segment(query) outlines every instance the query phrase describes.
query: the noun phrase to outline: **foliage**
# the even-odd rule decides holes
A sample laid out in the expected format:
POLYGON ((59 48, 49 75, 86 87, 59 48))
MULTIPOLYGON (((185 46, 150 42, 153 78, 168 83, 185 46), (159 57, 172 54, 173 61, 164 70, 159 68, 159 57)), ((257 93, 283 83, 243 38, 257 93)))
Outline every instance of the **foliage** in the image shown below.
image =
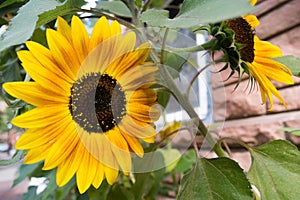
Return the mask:
MULTIPOLYGON (((177 5, 178 13, 173 19, 169 15, 171 6, 165 3, 170 1, 153 0, 145 1, 138 0, 106 1, 99 1, 95 8, 87 9, 80 8, 87 2, 80 0, 67 0, 63 1, 53 0, 9 0, 0 2, 0 24, 3 28, 8 27, 5 33, 1 35, 0 44, 0 90, 1 98, 10 106, 11 112, 5 115, 0 115, 0 131, 4 130, 3 120, 9 121, 14 117, 32 108, 32 106, 5 93, 2 87, 2 83, 14 81, 30 81, 30 77, 26 73, 20 64, 16 52, 26 48, 23 43, 30 39, 47 46, 45 28, 55 28, 55 20, 59 15, 69 20, 72 15, 78 15, 84 18, 98 18, 102 16, 119 21, 128 28, 136 28, 136 32, 140 40, 150 40, 154 50, 151 55, 151 60, 161 67, 159 81, 154 87, 158 90, 158 101, 164 113, 170 104, 172 96, 191 117, 191 122, 182 122, 183 126, 166 134, 166 137, 151 145, 144 145, 145 152, 153 154, 143 159, 135 158, 133 162, 134 168, 150 169, 142 173, 133 173, 128 176, 120 174, 117 182, 111 185, 104 180, 99 188, 90 187, 84 194, 80 194, 76 186, 76 177, 62 187, 57 186, 55 177, 56 170, 42 171, 43 163, 39 163, 27 165, 22 164, 19 169, 19 176, 14 181, 13 186, 17 185, 26 178, 43 177, 47 188, 37 194, 38 186, 30 186, 21 199, 88 199, 92 200, 99 199, 155 199, 159 196, 166 196, 181 199, 254 199, 253 188, 256 187, 262 199, 300 199, 298 185, 300 178, 300 165, 299 158, 300 154, 297 148, 286 141, 274 141, 258 147, 251 147, 239 141, 251 154, 252 164, 249 172, 245 173, 241 167, 223 151, 221 143, 226 139, 214 141, 202 121, 192 107, 188 98, 190 89, 193 85, 195 79, 200 75, 202 66, 198 66, 193 56, 202 51, 209 51, 213 56, 216 51, 222 51, 225 55, 219 62, 225 62, 225 70, 229 65, 233 73, 242 69, 239 52, 243 47, 234 46, 234 32, 223 25, 223 21, 250 13, 255 9, 245 0, 184 0, 182 5, 177 5), (206 138, 210 143, 212 149, 218 154, 218 158, 210 159, 199 156, 198 148, 179 151, 172 143, 171 139, 179 129, 186 131, 196 137, 206 138), (205 44, 189 47, 176 47, 165 43, 175 43, 177 37, 171 31, 178 33, 183 30, 193 34, 201 32, 214 37, 205 44), (180 74, 186 70, 195 70, 200 72, 190 79, 187 88, 177 88, 173 82, 182 80, 180 74)), ((294 75, 300 77, 300 60, 290 55, 273 59, 289 67, 294 75)), ((27 152, 19 151, 9 160, 1 160, 0 165, 8 165, 21 162, 27 152)), ((287 131, 299 136, 299 131, 286 128, 281 131, 287 131)), ((189 141, 189 148, 193 141, 189 141)))

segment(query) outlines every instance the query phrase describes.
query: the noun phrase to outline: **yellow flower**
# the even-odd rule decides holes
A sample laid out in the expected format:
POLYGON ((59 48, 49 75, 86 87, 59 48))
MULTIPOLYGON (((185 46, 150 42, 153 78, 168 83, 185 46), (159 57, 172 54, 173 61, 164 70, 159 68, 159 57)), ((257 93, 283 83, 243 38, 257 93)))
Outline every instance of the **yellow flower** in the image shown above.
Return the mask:
POLYGON ((47 29, 46 34, 49 48, 30 41, 25 44, 29 50, 18 51, 18 55, 24 68, 34 81, 28 82, 5 83, 3 87, 8 93, 37 107, 11 120, 13 124, 27 129, 16 143, 16 148, 29 150, 24 162, 28 164, 34 163, 44 160, 44 170, 57 169, 56 180, 58 186, 64 186, 76 173, 76 180, 79 191, 83 193, 92 185, 97 189, 105 177, 109 184, 113 184, 116 180, 120 168, 127 175, 131 170, 131 153, 133 152, 142 157, 144 152, 139 139, 149 142, 154 142, 155 130, 152 124, 159 116, 159 110, 153 107, 156 103, 156 92, 149 87, 155 82, 155 75, 157 68, 151 63, 144 63, 150 52, 150 43, 145 43, 134 49, 136 37, 132 31, 122 36, 120 24, 116 20, 110 24, 104 16, 97 21, 90 37, 79 17, 74 16, 70 26, 60 16, 57 21, 57 30, 47 29))
POLYGON ((181 127, 181 122, 180 122, 175 121, 170 124, 169 124, 163 128, 163 129, 159 131, 160 138, 163 139, 167 137, 171 138, 175 136, 178 133, 178 131, 181 127), (172 133, 172 135, 168 135, 170 134, 172 133), (175 132, 176 130, 177 132, 175 132))
MULTIPOLYGON (((242 61, 242 65, 245 69, 245 72, 248 74, 252 83, 254 79, 258 82, 260 89, 262 101, 263 105, 265 103, 267 98, 268 98, 270 102, 270 106, 269 110, 272 110, 273 104, 273 95, 277 97, 284 106, 286 107, 285 101, 284 101, 279 92, 275 87, 271 81, 272 80, 288 84, 293 84, 292 73, 289 68, 271 58, 283 56, 280 48, 268 42, 260 40, 254 33, 254 28, 259 25, 258 19, 253 15, 247 15, 245 16, 227 21, 228 26, 234 31, 235 35, 235 41, 242 46, 240 53, 242 61)), ((254 5, 257 1, 250 1, 254 5)))

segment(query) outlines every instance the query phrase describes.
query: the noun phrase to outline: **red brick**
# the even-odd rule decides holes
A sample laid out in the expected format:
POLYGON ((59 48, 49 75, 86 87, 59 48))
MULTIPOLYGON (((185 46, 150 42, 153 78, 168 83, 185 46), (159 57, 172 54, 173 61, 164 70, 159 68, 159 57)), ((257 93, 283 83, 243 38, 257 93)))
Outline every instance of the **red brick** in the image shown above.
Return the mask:
POLYGON ((242 118, 246 117, 251 116, 261 115, 266 113, 266 106, 261 104, 261 98, 260 93, 256 88, 250 92, 248 87, 247 89, 248 81, 243 81, 234 92, 235 85, 231 85, 222 89, 215 90, 213 95, 218 96, 214 98, 214 102, 218 105, 215 108, 215 116, 217 119, 224 118, 221 114, 225 115, 226 120, 227 119, 242 118), (225 97, 226 97, 225 101, 220 97, 222 92, 225 92, 225 97), (226 109, 226 113, 224 112, 224 108, 226 109))
POLYGON ((296 85, 296 86, 283 89, 279 90, 280 93, 283 99, 285 100, 287 106, 286 110, 284 107, 277 98, 274 97, 274 105, 272 111, 269 111, 270 113, 285 112, 289 110, 296 110, 300 108, 300 103, 299 99, 300 91, 300 85, 296 85))
POLYGON ((300 1, 298 0, 294 0, 290 2, 260 18, 259 19, 261 23, 256 29, 256 32, 258 36, 262 39, 267 38, 277 33, 285 30, 299 23, 300 15, 300 1))

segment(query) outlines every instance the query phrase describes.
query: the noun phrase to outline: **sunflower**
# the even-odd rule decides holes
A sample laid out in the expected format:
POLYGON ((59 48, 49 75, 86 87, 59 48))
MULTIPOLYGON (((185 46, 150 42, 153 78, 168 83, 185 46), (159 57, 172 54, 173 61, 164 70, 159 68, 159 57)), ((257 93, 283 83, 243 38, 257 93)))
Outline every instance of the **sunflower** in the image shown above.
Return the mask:
MULTIPOLYGON (((266 99, 269 98, 270 106, 269 110, 272 110, 274 104, 273 99, 273 95, 279 99, 282 104, 286 107, 286 104, 284 100, 281 96, 279 92, 275 87, 272 82, 272 80, 288 84, 293 84, 292 73, 289 68, 271 58, 283 56, 280 48, 268 42, 260 40, 255 34, 255 29, 260 23, 255 15, 246 15, 239 18, 234 19, 226 21, 228 25, 234 32, 234 38, 237 43, 243 47, 240 50, 240 55, 242 62, 241 64, 244 69, 244 72, 248 73, 251 82, 254 82, 254 80, 259 84, 261 95, 262 100, 262 104, 266 103, 266 99)), ((250 0, 251 4, 254 5, 256 2, 256 0, 250 0)))
POLYGON ((26 42, 27 50, 16 52, 24 68, 34 81, 6 83, 2 86, 8 93, 33 105, 35 108, 13 119, 12 124, 27 129, 18 140, 15 147, 22 150, 29 150, 24 161, 27 165, 44 160, 43 171, 57 168, 56 181, 58 186, 64 186, 76 173, 76 182, 80 193, 84 192, 92 185, 97 189, 105 178, 110 185, 116 181, 120 169, 127 175, 131 170, 131 157, 133 152, 142 157, 144 153, 140 140, 150 143, 154 141, 156 135, 153 123, 159 116, 159 110, 155 108, 157 96, 155 90, 149 87, 156 81, 155 75, 158 69, 151 62, 145 62, 150 52, 150 43, 143 43, 135 49, 136 37, 133 31, 122 35, 120 25, 116 20, 109 24, 105 17, 101 17, 96 23, 90 36, 79 18, 74 15, 70 25, 59 16, 57 20, 57 30, 47 29, 46 34, 49 49, 33 41, 26 42))

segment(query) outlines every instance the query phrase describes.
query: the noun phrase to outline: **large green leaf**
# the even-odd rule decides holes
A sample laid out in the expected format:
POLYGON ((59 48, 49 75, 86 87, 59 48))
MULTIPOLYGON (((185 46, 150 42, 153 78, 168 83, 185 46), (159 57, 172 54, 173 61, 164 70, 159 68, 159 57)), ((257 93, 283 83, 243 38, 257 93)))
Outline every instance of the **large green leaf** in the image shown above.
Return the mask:
POLYGON ((185 0, 182 5, 178 15, 173 19, 168 19, 168 11, 162 10, 156 10, 152 9, 145 11, 142 15, 141 19, 145 22, 152 26, 166 27, 173 28, 189 28, 201 24, 210 23, 214 23, 222 21, 228 19, 238 17, 243 15, 254 11, 254 7, 249 4, 249 1, 245 0, 190 0, 185 0))
POLYGON ((290 55, 286 55, 288 56, 285 56, 274 58, 273 59, 285 65, 291 70, 293 75, 299 77, 300 77, 300 59, 297 58, 297 57, 290 55))
POLYGON ((113 1, 109 2, 105 1, 101 1, 97 6, 97 8, 117 15, 118 16, 126 17, 131 18, 132 16, 131 12, 130 11, 126 5, 121 1, 113 1))
POLYGON ((236 162, 228 158, 205 159, 203 158, 198 161, 193 169, 188 174, 183 177, 178 197, 179 200, 225 200, 251 200, 252 198, 251 187, 243 171, 236 162))
POLYGON ((36 25, 36 27, 39 27, 45 24, 50 22, 55 19, 59 16, 63 16, 69 14, 73 14, 79 11, 78 8, 79 8, 86 3, 84 0, 66 0, 63 5, 59 6, 52 10, 46 12, 40 15, 39 14, 39 19, 36 25))
POLYGON ((250 151, 252 158, 252 165, 248 174, 248 179, 249 177, 251 183, 255 185, 261 193, 262 199, 283 200, 293 200, 300 199, 300 192, 299 188, 300 182, 300 153, 297 148, 297 147, 286 141, 280 140, 276 140, 269 143, 263 145, 259 147, 251 148, 250 151))
POLYGON ((12 19, 7 32, 5 33, 3 38, 0 42, 0 51, 1 51, 10 46, 11 46, 23 43, 30 38, 33 33, 36 26, 36 22, 38 21, 38 15, 39 15, 49 10, 55 9, 58 5, 59 6, 63 4, 55 0, 42 0, 44 1, 36 0, 30 0, 30 1, 20 8, 18 12, 17 16, 12 19))

